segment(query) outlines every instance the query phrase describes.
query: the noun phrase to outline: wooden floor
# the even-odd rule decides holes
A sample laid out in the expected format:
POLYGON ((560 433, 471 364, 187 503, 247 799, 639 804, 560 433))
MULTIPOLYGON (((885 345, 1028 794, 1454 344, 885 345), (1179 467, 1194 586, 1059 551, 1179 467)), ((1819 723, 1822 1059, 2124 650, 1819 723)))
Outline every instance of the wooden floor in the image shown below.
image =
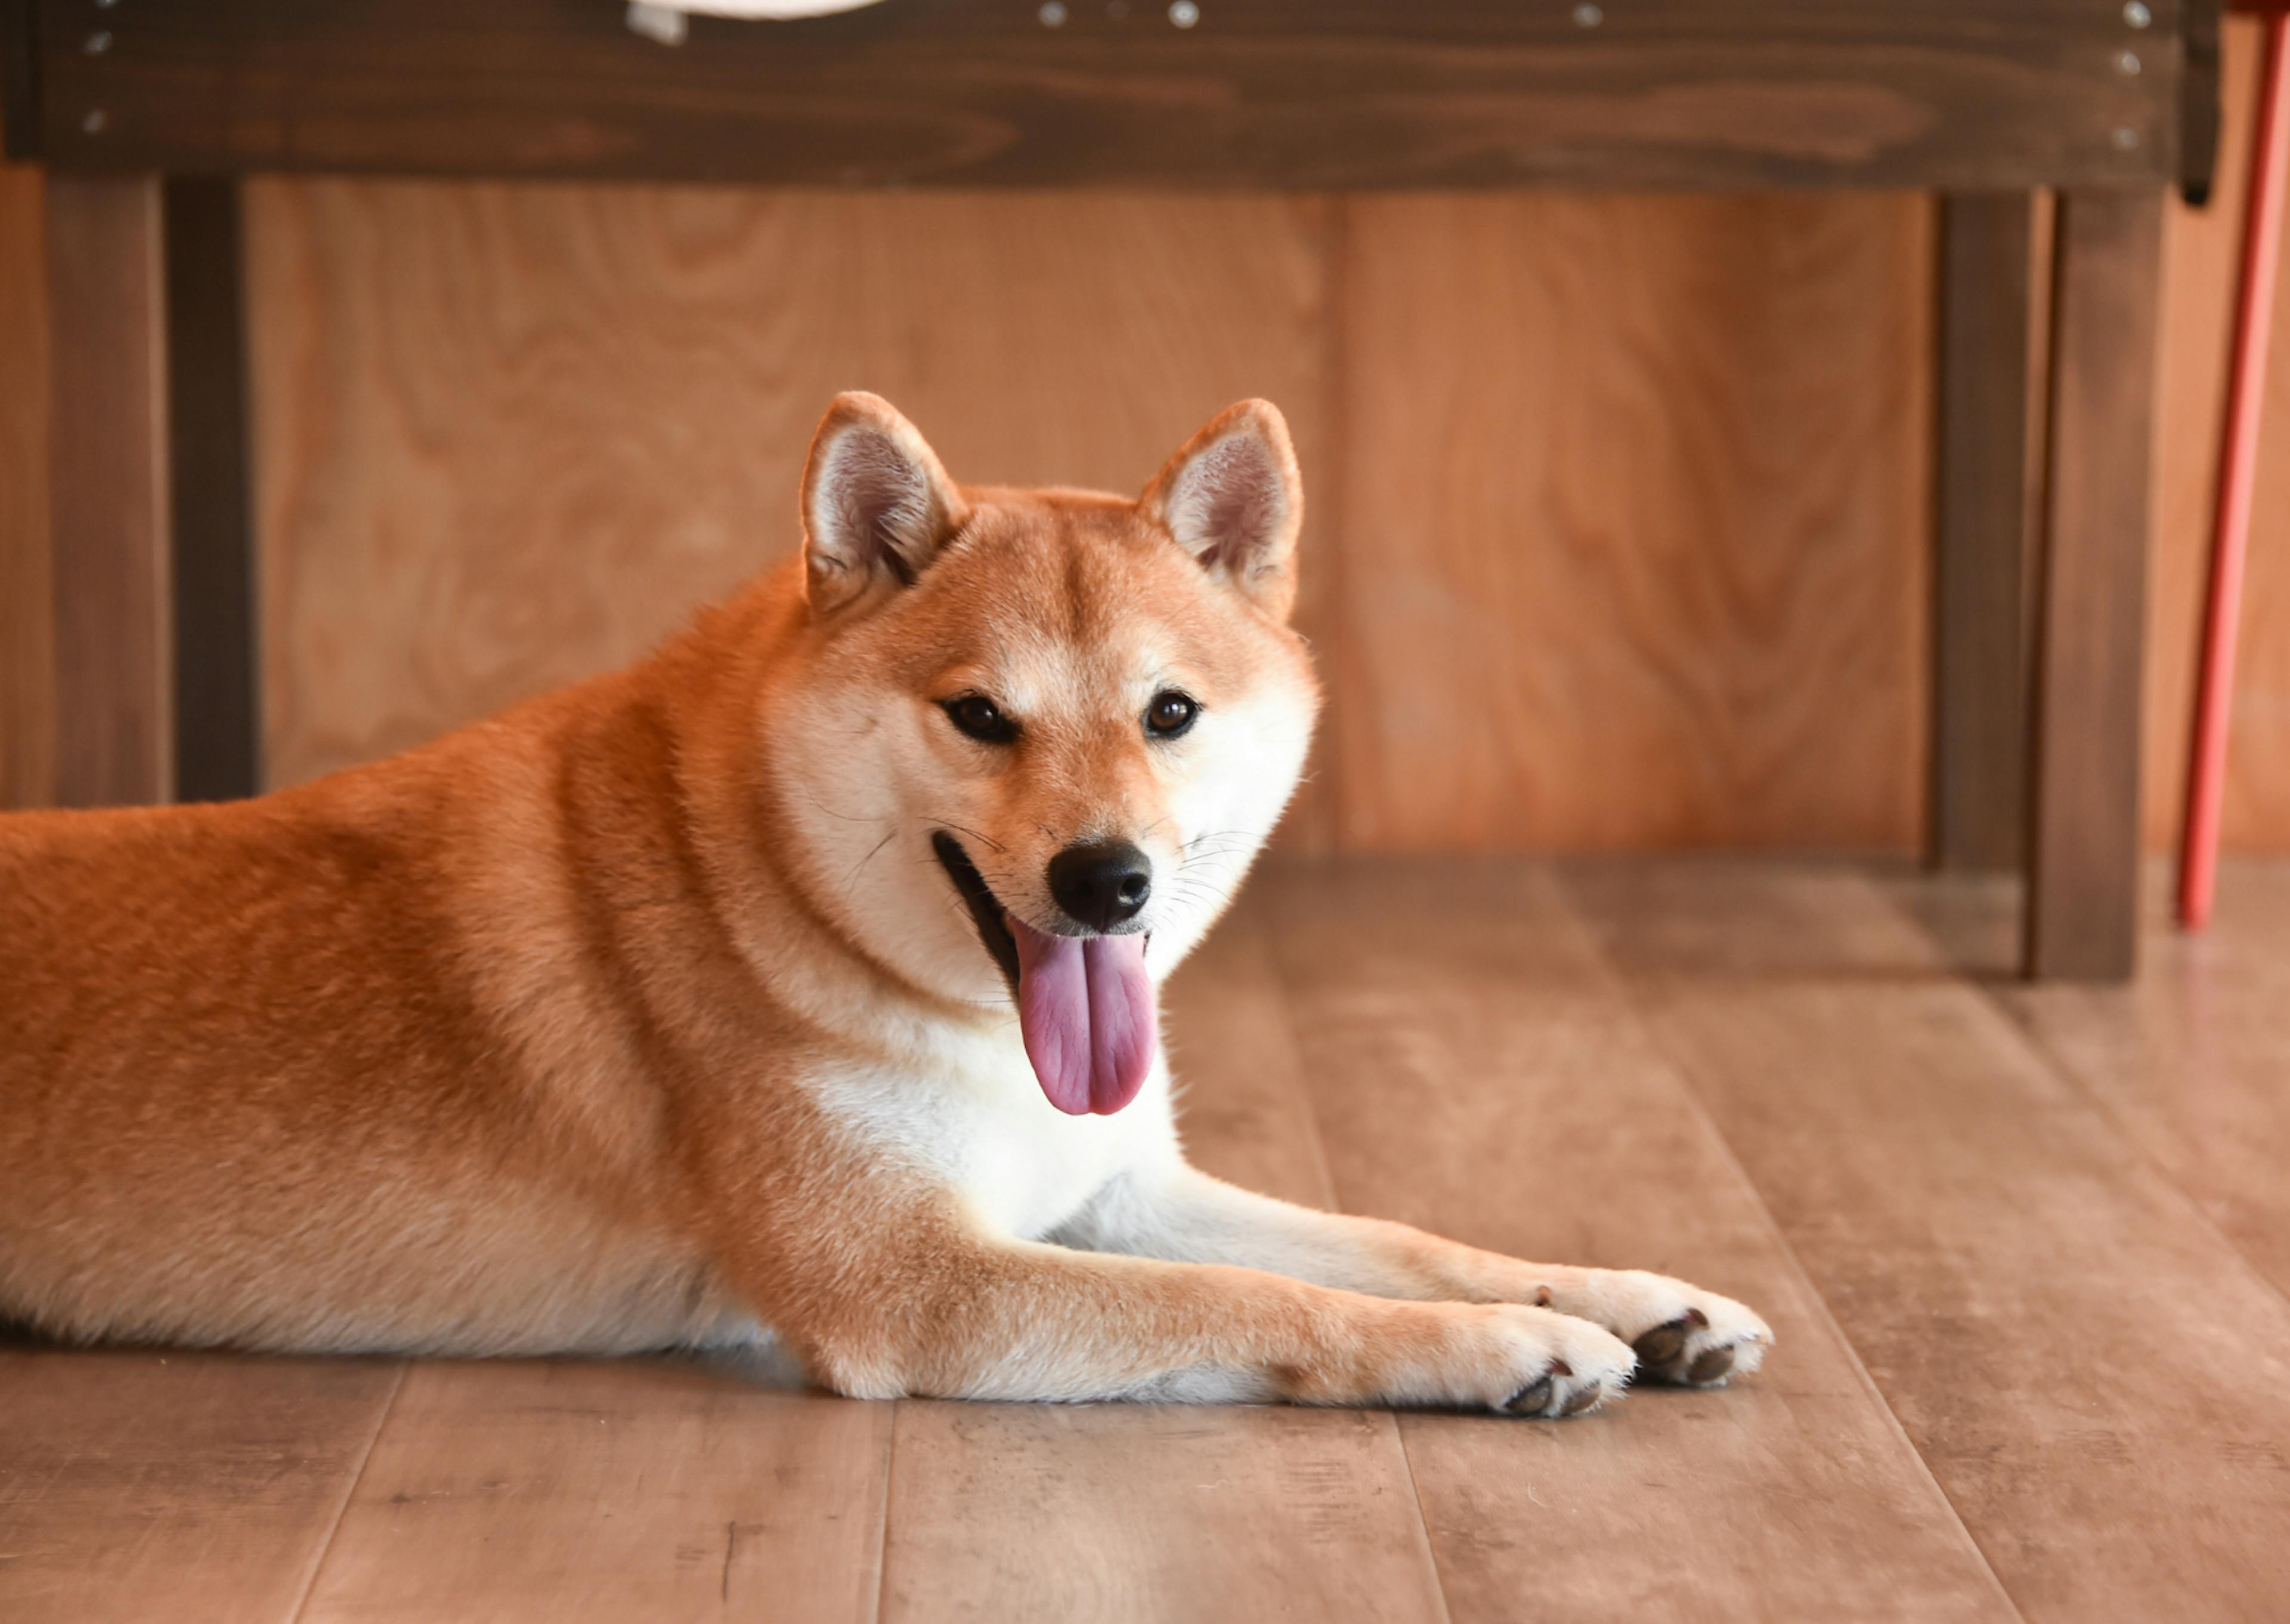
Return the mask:
POLYGON ((1533 1258, 1657 1268, 1750 1300, 1779 1333, 1766 1371, 1735 1391, 1637 1393, 1612 1412, 1563 1424, 1447 1415, 842 1402, 758 1373, 680 1362, 447 1364, 0 1348, 0 1620, 2286 1620, 2290 1596, 2290 864, 2230 868, 2213 935, 2191 943, 2156 930, 2135 990, 2023 989, 2005 980, 2012 899, 2004 888, 1834 866, 1708 863, 1572 866, 1448 860, 1272 869, 1172 990, 1172 1029, 1196 1157, 1216 1172, 1295 1199, 1390 1215, 1533 1258))

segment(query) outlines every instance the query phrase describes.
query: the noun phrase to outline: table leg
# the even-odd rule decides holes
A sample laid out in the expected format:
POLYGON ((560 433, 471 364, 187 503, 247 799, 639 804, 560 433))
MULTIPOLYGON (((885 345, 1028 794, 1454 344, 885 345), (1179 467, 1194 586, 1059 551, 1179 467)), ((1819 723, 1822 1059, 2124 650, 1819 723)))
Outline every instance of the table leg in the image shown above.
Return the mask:
POLYGON ((232 179, 170 179, 164 198, 170 466, 172 484, 175 796, 181 800, 229 799, 260 791, 259 636, 251 500, 240 189, 232 179))
POLYGON ((2025 968, 2031 977, 2123 980, 2134 967, 2140 860, 2140 754, 2144 596, 2150 532, 2153 403, 2161 260, 2162 194, 2068 191, 2061 196, 2054 271, 2045 524, 2037 600, 2025 968))
POLYGON ((94 177, 51 172, 45 182, 52 388, 50 491, 56 657, 56 796, 62 805, 130 804, 252 793, 257 786, 252 574, 248 517, 236 184, 227 181, 162 181, 151 176, 94 177))
POLYGON ((2021 864, 2027 826, 2025 774, 2027 713, 2026 563, 2034 519, 2030 385, 2034 196, 2017 193, 1951 194, 1941 201, 1939 353, 1930 857, 1938 868, 2015 871, 2021 864))

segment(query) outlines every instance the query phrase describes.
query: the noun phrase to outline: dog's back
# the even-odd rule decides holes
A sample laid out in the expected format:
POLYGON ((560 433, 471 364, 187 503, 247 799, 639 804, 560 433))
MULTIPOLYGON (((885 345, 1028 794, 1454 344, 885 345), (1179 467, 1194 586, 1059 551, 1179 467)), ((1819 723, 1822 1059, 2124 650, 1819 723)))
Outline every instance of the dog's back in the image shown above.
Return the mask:
POLYGON ((551 697, 406 756, 260 800, 214 806, 12 814, 0 823, 0 1309, 56 1332, 283 1347, 507 1349, 651 1348, 708 1334, 725 1319, 725 1301, 648 1169, 659 1106, 608 1062, 630 1040, 616 1013, 611 888, 654 885, 665 873, 653 795, 661 740, 641 714, 641 677, 621 676, 551 697))

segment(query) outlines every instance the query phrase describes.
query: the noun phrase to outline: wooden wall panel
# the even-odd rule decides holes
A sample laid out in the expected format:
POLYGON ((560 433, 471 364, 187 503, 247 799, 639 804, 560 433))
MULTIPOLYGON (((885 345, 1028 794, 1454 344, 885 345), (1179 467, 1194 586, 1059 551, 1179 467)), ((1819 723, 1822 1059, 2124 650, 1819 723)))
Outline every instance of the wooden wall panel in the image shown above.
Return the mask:
POLYGON ((1357 848, 1592 849, 1685 844, 1913 847, 1923 820, 1933 238, 1930 204, 1917 197, 1597 198, 1541 196, 1510 199, 1392 197, 1351 204, 1345 236, 1341 514, 1345 596, 1337 701, 1342 844, 1357 848))
POLYGON ((47 338, 41 176, 28 166, 0 165, 0 808, 48 804, 53 796, 53 649, 48 541, 47 338))
POLYGON ((810 429, 837 389, 866 387, 891 397, 920 425, 959 479, 1139 487, 1183 437, 1230 399, 1261 394, 1284 405, 1309 468, 1332 466, 1322 420, 1325 208, 1315 200, 857 195, 279 182, 257 184, 249 206, 270 781, 283 784, 406 746, 536 690, 633 658, 685 616, 797 544, 797 484, 810 429))
POLYGON ((1914 198, 1216 200, 805 195, 265 182, 250 200, 273 782, 286 782, 405 745, 522 694, 625 658, 794 540, 791 489, 810 420, 835 388, 873 386, 911 412, 961 476, 1133 485, 1184 428, 1232 396, 1261 391, 1290 411, 1315 484, 1306 612, 1337 699, 1303 843, 1372 847, 1758 843, 1910 846, 1920 820, 1928 209, 1914 198))
MULTIPOLYGON (((1132 484, 1205 412, 1245 392, 1279 399, 1297 425, 1314 486, 1305 610, 1333 689, 1304 844, 1373 848, 1793 844, 1914 850, 1924 815, 1932 211, 1910 196, 1283 199, 773 193, 271 181, 249 198, 273 782, 287 782, 404 746, 537 689, 626 659, 794 541, 792 484, 809 424, 834 388, 874 386, 911 411, 962 476, 1132 484)), ((2163 541, 2151 597, 2147 819, 2150 842, 2174 832, 2255 36, 2233 26, 2222 204, 2170 220, 2159 484, 2163 541)), ((2240 848, 2290 846, 2290 361, 2276 380, 2254 541, 2227 838, 2240 848)))
MULTIPOLYGON (((2166 298, 2159 384, 2158 548, 2150 590, 2144 822, 2150 846, 2174 846, 2180 826, 2222 405, 2258 67, 2260 31, 2256 20, 2234 16, 2227 22, 2221 161, 2213 205, 2200 212, 2174 205, 2166 224, 2166 298)), ((2222 823, 2222 842, 2231 849, 2290 852, 2290 276, 2279 284, 2251 532, 2222 823)))

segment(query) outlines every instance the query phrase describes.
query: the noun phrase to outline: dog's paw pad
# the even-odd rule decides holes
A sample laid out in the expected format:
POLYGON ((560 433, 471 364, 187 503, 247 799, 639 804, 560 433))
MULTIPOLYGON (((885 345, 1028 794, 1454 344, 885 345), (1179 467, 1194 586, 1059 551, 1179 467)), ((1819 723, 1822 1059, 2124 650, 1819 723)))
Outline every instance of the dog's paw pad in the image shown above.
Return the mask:
POLYGON ((1772 1341, 1772 1333, 1759 1316, 1736 1302, 1657 1277, 1638 1276, 1658 1289, 1657 1300, 1644 1306, 1664 1316, 1630 1340, 1639 1382, 1702 1388, 1719 1384, 1756 1369, 1772 1341), (1686 1295, 1697 1300, 1688 1304, 1677 1300, 1686 1295))
POLYGON ((1509 1413, 1538 1416, 1546 1412, 1549 1408, 1554 1386, 1552 1375, 1546 1373, 1515 1394, 1502 1407, 1509 1413))
POLYGON ((1631 1345, 1639 1367, 1650 1371, 1659 1371, 1670 1365, 1680 1358, 1693 1326, 1687 1318, 1680 1318, 1657 1326, 1643 1333, 1631 1345))
POLYGON ((1605 1372, 1581 1378, 1565 1358, 1554 1358, 1547 1370, 1512 1396, 1501 1408, 1509 1414, 1545 1419, 1560 1419, 1581 1414, 1598 1406, 1613 1392, 1614 1385, 1605 1372))

